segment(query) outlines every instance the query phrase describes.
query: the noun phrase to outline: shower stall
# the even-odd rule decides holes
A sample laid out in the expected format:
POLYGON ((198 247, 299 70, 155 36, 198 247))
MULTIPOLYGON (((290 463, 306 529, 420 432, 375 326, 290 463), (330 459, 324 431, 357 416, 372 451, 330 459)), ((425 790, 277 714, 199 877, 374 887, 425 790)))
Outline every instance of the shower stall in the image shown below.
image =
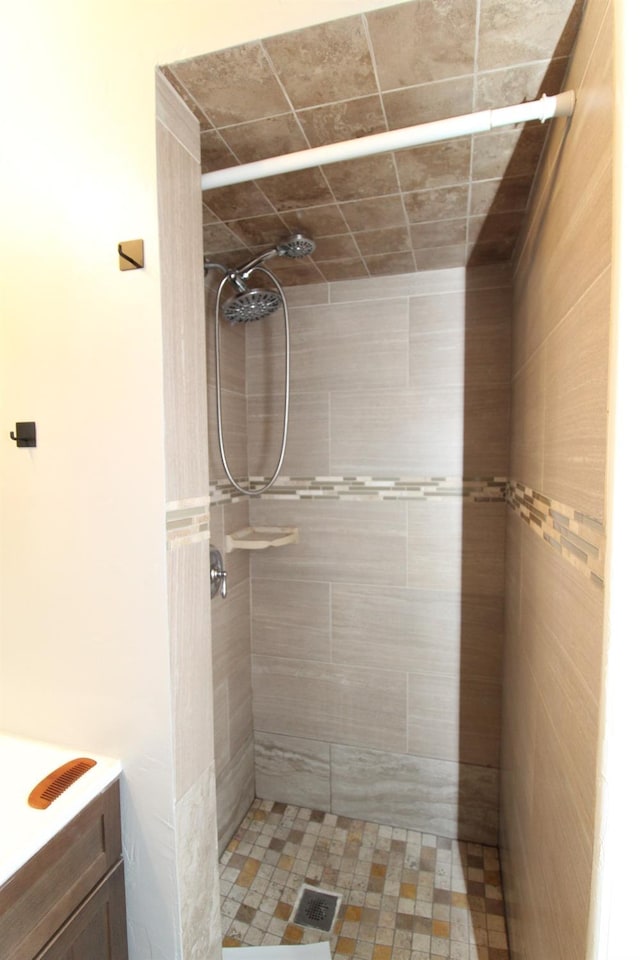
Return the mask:
MULTIPOLYGON (((577 92, 577 114, 553 126, 513 261, 498 257, 489 262, 289 285, 286 270, 275 278, 287 292, 290 336, 283 330, 279 286, 268 293, 244 273, 262 268, 262 252, 274 261, 281 234, 253 244, 258 262, 231 256, 220 264, 240 312, 236 325, 220 324, 216 350, 214 310, 209 312, 207 345, 210 412, 221 411, 222 456, 215 417, 208 423, 212 543, 222 548, 234 532, 248 527, 297 527, 298 544, 227 554, 228 597, 211 601, 218 840, 224 849, 255 797, 412 831, 500 847, 506 871, 507 912, 513 955, 581 957, 588 935, 596 809, 596 762, 603 609, 606 404, 611 245, 611 127, 605 99, 592 91, 611 90, 611 23, 607 11, 588 6, 566 84, 577 92), (282 372, 290 349, 289 389, 282 372), (273 308, 258 324, 244 320, 273 308), (238 488, 263 491, 248 499, 238 488)), ((207 301, 223 300, 213 270, 206 277, 207 301)))

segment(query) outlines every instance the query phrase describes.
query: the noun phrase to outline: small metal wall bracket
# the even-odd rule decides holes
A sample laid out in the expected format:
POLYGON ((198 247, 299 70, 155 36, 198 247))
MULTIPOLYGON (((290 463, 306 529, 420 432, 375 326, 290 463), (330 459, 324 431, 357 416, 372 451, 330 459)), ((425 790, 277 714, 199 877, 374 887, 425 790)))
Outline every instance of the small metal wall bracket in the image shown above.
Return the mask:
POLYGON ((15 432, 11 431, 9 435, 12 440, 16 442, 17 447, 37 447, 36 436, 36 422, 17 422, 15 426, 15 432))
POLYGON ((144 243, 142 239, 126 241, 118 243, 119 269, 125 271, 140 269, 144 267, 144 243))

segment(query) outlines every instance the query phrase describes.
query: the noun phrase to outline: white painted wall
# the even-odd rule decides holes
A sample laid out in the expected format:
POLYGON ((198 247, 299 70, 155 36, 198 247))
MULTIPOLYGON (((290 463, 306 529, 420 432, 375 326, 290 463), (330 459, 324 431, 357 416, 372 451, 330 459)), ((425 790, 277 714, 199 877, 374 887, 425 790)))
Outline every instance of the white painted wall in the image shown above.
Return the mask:
POLYGON ((173 814, 173 782, 164 545, 164 429, 162 413, 162 355, 156 197, 154 70, 156 65, 371 8, 390 5, 392 0, 217 0, 1 0, 0 59, 4 97, 0 159, 2 226, 0 241, 0 729, 120 756, 125 764, 124 803, 131 960, 176 957, 177 928, 173 814), (141 236, 145 242, 146 270, 121 274, 117 267, 117 242, 141 236), (37 420, 38 449, 19 451, 7 437, 16 420, 37 420))

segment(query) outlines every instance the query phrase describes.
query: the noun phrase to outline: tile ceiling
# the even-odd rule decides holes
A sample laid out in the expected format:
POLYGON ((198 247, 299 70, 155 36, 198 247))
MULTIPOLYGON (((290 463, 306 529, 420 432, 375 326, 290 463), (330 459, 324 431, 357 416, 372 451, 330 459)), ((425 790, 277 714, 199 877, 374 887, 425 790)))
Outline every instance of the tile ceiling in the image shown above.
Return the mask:
MULTIPOLYGON (((531 99, 560 91, 579 22, 583 0, 415 0, 217 51, 167 66, 162 70, 200 120, 203 172, 355 137, 531 99)), ((317 245, 314 257, 296 261, 279 258, 269 263, 284 284, 312 283, 511 259, 548 127, 537 123, 341 163, 204 192, 203 201, 205 254, 233 267, 293 232, 302 231, 313 237, 317 245)))

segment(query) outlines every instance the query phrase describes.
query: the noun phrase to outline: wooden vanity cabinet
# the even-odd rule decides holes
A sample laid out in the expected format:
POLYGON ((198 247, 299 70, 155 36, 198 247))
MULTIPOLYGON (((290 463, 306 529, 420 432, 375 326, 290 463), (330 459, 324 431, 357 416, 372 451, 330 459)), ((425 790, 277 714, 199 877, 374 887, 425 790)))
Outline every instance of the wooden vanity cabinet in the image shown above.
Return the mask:
POLYGON ((121 852, 119 785, 115 782, 96 798, 0 888, 0 960, 127 960, 126 925, 123 867, 121 852))

